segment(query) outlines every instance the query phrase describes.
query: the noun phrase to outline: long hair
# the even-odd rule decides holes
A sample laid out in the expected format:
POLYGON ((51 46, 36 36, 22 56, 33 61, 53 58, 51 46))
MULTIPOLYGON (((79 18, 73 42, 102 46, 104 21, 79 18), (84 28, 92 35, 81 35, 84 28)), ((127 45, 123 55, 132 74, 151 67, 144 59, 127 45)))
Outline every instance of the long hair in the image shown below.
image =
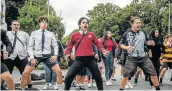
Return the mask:
MULTIPOLYGON (((112 32, 110 31, 105 31, 104 36, 104 41, 108 39, 108 32, 112 32)), ((110 38, 112 41, 112 36, 110 38)))

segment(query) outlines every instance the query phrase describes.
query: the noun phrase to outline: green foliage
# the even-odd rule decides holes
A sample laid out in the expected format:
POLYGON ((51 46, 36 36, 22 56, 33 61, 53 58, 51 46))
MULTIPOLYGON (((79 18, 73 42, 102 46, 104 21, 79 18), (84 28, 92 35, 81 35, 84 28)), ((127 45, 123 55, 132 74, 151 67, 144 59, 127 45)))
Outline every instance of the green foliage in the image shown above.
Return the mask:
MULTIPOLYGON (((98 37, 102 37, 104 32, 108 30, 110 30, 113 34, 113 35, 118 41, 119 37, 119 34, 121 34, 129 28, 131 27, 129 22, 131 17, 135 16, 139 16, 142 20, 143 24, 142 25, 142 30, 145 30, 150 32, 154 30, 159 30, 162 34, 163 35, 167 34, 168 26, 168 10, 169 6, 168 5, 167 0, 133 0, 133 2, 125 7, 124 8, 120 8, 117 6, 113 4, 108 3, 104 4, 97 4, 92 10, 88 10, 87 16, 90 18, 90 23, 89 27, 90 31, 91 31, 95 32, 98 37)), ((172 14, 172 9, 171 10, 171 16, 172 14)), ((171 21, 172 23, 172 18, 171 21)), ((172 7, 172 3, 171 6, 172 7)), ((172 27, 172 24, 171 25, 172 27)))
POLYGON ((62 43, 66 45, 69 43, 70 38, 73 33, 79 31, 79 29, 74 29, 69 35, 63 38, 62 43))
MULTIPOLYGON (((21 26, 21 30, 25 31, 30 34, 33 31, 37 29, 39 29, 39 25, 37 21, 37 19, 41 16, 48 16, 48 5, 47 0, 14 0, 6 0, 6 19, 8 27, 8 30, 10 30, 11 21, 14 20, 18 19, 20 22, 21 26)), ((65 27, 63 23, 60 21, 64 20, 59 16, 54 15, 56 14, 56 13, 52 6, 49 5, 49 23, 48 30, 50 30, 56 33, 58 33, 60 41, 61 39, 65 33, 65 27)))

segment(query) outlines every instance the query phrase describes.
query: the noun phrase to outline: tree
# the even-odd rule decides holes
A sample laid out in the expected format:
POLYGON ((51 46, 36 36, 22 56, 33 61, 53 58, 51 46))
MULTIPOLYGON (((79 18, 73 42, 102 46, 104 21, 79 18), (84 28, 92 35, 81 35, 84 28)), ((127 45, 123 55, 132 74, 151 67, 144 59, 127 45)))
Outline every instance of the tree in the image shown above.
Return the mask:
MULTIPOLYGON (((18 17, 18 21, 19 20, 21 25, 21 29, 22 29, 30 34, 33 30, 35 30, 39 28, 38 25, 37 19, 41 16, 47 16, 47 8, 46 8, 42 6, 47 6, 46 3, 43 4, 45 5, 40 5, 40 0, 36 1, 38 0, 27 0, 22 8, 19 9, 19 12, 20 16, 18 17)), ((50 16, 47 18, 49 19, 48 26, 48 30, 52 31, 56 33, 58 33, 60 41, 63 36, 65 32, 65 27, 63 23, 61 22, 62 20, 62 18, 55 15, 53 14, 56 14, 51 12, 55 12, 53 8, 51 6, 50 12, 50 16)), ((46 0, 43 0, 44 3, 46 0)))
MULTIPOLYGON (((90 20, 89 30, 95 32, 98 37, 102 37, 103 36, 105 31, 109 30, 113 32, 116 32, 118 30, 117 23, 116 19, 118 18, 112 16, 115 16, 115 13, 119 12, 121 8, 120 8, 117 6, 110 3, 102 4, 104 3, 100 3, 98 4, 96 5, 98 6, 93 7, 93 10, 88 10, 87 16, 91 19, 90 20)), ((115 33, 114 35, 116 35, 115 33)))
POLYGON ((11 23, 12 20, 16 20, 19 15, 18 8, 21 8, 24 4, 24 0, 5 0, 6 6, 6 10, 5 19, 7 23, 7 29, 10 30, 12 29, 10 27, 11 23))
POLYGON ((66 45, 69 43, 70 38, 72 34, 80 30, 78 29, 74 29, 69 35, 63 38, 62 43, 66 45))

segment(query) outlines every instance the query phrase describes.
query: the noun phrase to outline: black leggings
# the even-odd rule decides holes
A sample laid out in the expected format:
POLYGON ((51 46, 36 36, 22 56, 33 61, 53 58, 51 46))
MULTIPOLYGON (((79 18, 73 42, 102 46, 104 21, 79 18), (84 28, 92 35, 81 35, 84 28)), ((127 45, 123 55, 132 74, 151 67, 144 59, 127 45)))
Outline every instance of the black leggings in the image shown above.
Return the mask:
MULTIPOLYGON (((152 58, 151 60, 154 67, 156 71, 158 80, 159 80, 160 68, 160 60, 156 58, 152 58)), ((153 86, 153 84, 151 80, 151 77, 149 75, 149 81, 151 86, 153 86)))
POLYGON ((98 65, 94 58, 94 56, 89 56, 87 57, 76 57, 76 60, 68 71, 67 75, 65 77, 65 90, 69 90, 71 86, 71 84, 76 75, 80 70, 81 69, 84 67, 88 67, 88 68, 91 72, 93 77, 95 78, 98 89, 99 90, 103 90, 103 82, 101 76, 101 74, 99 70, 98 65))

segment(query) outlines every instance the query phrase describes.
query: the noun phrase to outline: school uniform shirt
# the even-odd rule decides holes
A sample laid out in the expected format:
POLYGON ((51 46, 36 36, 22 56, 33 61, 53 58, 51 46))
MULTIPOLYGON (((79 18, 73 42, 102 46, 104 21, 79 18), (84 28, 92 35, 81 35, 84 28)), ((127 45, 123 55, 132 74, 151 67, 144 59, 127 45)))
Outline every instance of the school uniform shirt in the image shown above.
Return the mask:
POLYGON ((65 51, 65 55, 70 54, 72 50, 73 45, 75 45, 75 52, 76 50, 75 55, 78 56, 94 56, 93 48, 93 44, 95 44, 101 52, 102 51, 103 51, 104 49, 103 45, 100 43, 96 36, 93 32, 86 32, 84 36, 82 34, 84 33, 81 31, 77 32, 76 32, 73 34, 72 35, 70 39, 70 41, 66 50, 65 51), (81 39, 82 39, 81 43, 79 45, 77 49, 76 47, 81 39), (83 39, 81 38, 84 37, 83 39))
POLYGON ((44 55, 49 54, 51 54, 51 49, 53 46, 54 51, 54 55, 57 56, 58 54, 58 48, 57 41, 53 32, 46 30, 44 30, 44 37, 45 35, 44 44, 44 49, 42 52, 42 32, 43 32, 40 28, 39 30, 33 31, 31 34, 30 40, 29 43, 29 48, 28 52, 31 60, 32 58, 33 60, 34 56, 39 57, 43 57, 43 53, 44 55))

